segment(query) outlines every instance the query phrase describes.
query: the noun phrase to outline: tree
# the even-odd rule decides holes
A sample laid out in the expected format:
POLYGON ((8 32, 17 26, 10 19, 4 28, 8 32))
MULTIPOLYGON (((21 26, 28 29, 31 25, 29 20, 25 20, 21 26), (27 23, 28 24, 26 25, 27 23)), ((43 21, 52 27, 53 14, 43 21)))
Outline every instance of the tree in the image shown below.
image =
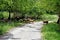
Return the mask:
POLYGON ((60 0, 42 0, 38 1, 40 2, 40 8, 44 8, 42 9, 46 10, 47 14, 49 12, 54 12, 54 15, 56 13, 57 14, 59 18, 57 23, 60 24, 60 0))
MULTIPOLYGON (((22 17, 25 17, 26 15, 25 14, 27 14, 28 12, 31 11, 36 1, 36 0, 13 0, 13 8, 11 9, 16 10, 16 13, 17 11, 20 12, 20 14, 22 14, 22 17)), ((17 13, 16 14, 17 14, 17 13)))
POLYGON ((12 0, 0 0, 0 10, 3 11, 8 11, 9 13, 9 17, 8 18, 10 21, 10 13, 12 10, 12 0))
POLYGON ((8 21, 9 19, 10 21, 11 13, 13 11, 12 8, 13 3, 12 0, 4 0, 7 2, 7 6, 8 6, 7 10, 9 13, 8 21))

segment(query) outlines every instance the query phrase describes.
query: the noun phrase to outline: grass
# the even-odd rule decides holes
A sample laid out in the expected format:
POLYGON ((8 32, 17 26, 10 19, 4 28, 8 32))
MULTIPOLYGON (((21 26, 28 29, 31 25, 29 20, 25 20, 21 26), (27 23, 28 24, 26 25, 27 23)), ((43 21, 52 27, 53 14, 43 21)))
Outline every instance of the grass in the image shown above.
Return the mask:
POLYGON ((20 26, 24 23, 21 22, 0 22, 0 35, 2 35, 9 31, 10 29, 15 27, 20 26))
POLYGON ((60 40, 60 26, 58 24, 54 23, 50 23, 46 25, 44 25, 44 27, 42 28, 43 40, 60 40))

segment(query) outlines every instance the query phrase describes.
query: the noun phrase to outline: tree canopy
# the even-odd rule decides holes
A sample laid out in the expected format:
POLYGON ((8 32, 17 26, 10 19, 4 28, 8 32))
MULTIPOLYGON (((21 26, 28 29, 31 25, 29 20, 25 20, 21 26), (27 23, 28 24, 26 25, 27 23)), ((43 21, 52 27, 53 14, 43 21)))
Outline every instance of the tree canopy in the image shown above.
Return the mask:
MULTIPOLYGON (((36 17, 34 18, 39 17, 41 17, 39 16, 46 13, 55 14, 60 14, 59 11, 60 13, 60 7, 59 9, 60 5, 60 0, 0 0, 0 11, 4 11, 13 12, 19 12, 19 13, 23 15, 22 16, 26 17, 24 16, 36 17)), ((16 13, 16 14, 17 14, 17 13, 16 13)))

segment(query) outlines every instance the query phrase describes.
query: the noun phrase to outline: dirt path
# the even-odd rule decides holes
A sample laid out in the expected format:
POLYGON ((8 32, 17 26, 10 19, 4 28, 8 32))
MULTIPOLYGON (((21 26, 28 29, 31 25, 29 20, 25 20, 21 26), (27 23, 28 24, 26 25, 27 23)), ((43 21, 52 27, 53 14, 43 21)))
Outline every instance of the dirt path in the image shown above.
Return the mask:
POLYGON ((42 40, 41 35, 41 30, 40 29, 42 28, 43 24, 43 22, 35 22, 30 24, 26 24, 22 27, 18 27, 13 29, 14 30, 9 31, 9 33, 3 37, 0 38, 0 40, 42 40))

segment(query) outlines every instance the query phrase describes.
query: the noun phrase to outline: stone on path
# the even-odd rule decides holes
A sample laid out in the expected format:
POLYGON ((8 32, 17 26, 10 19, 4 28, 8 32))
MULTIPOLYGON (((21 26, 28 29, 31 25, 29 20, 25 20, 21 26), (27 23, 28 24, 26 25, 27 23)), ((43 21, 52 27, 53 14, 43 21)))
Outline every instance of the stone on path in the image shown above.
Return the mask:
POLYGON ((30 24, 26 24, 22 27, 19 27, 15 28, 12 30, 10 30, 8 34, 3 37, 0 37, 0 40, 42 40, 41 34, 41 30, 40 29, 42 28, 43 24, 43 22, 35 22, 30 24))

